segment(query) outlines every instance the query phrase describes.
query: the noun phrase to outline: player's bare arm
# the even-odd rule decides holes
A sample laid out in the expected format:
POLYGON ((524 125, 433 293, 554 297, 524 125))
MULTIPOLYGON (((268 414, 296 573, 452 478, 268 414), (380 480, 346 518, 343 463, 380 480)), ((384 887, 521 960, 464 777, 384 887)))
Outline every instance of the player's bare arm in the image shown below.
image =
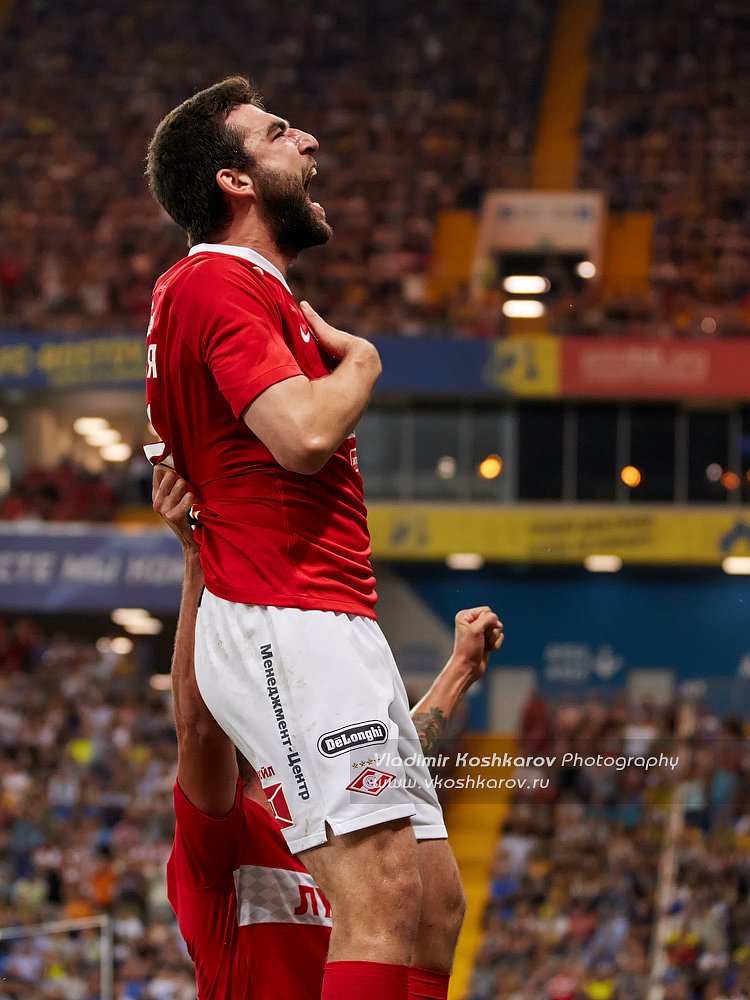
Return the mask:
POLYGON ((377 350, 370 342, 334 328, 324 321, 307 302, 302 302, 301 307, 321 348, 329 355, 339 360, 336 370, 329 376, 312 381, 303 376, 294 377, 275 384, 259 396, 245 411, 244 418, 247 425, 269 449, 276 460, 287 470, 303 474, 313 474, 319 471, 354 429, 370 399, 373 387, 382 370, 377 350))
POLYGON ((184 557, 183 588, 172 662, 172 686, 178 747, 178 781, 183 792, 196 808, 210 816, 221 817, 232 808, 236 791, 237 767, 233 743, 216 722, 203 701, 195 679, 194 664, 195 627, 198 605, 203 586, 203 575, 198 550, 187 515, 195 499, 188 486, 176 473, 158 465, 154 471, 152 496, 154 509, 177 536, 182 546, 184 557))
POLYGON ((503 626, 495 612, 487 606, 459 611, 455 618, 455 636, 453 653, 433 685, 411 712, 424 754, 429 756, 435 753, 452 714, 472 685, 484 675, 490 654, 500 648, 504 639, 503 626))

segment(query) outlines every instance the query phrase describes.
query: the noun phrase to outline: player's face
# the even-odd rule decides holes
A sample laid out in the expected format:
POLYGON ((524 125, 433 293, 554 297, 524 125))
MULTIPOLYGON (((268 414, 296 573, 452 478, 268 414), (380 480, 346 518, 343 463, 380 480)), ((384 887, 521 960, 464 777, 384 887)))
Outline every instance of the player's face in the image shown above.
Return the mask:
POLYGON ((305 248, 326 243, 333 231, 326 219, 323 207, 309 198, 308 190, 316 172, 314 156, 319 144, 314 136, 290 126, 288 122, 251 105, 241 105, 228 115, 228 124, 244 131, 246 146, 258 164, 251 173, 256 192, 258 208, 271 229, 278 247, 282 252, 295 255, 305 248))

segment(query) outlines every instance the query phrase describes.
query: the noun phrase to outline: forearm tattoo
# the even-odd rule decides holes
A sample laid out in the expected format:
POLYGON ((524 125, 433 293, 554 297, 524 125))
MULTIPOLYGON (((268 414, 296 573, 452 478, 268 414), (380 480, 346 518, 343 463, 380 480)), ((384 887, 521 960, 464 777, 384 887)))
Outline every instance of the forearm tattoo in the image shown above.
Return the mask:
POLYGON ((439 708, 433 708, 425 712, 419 713, 412 717, 419 737, 423 752, 425 756, 433 756, 443 736, 448 722, 447 718, 439 708))

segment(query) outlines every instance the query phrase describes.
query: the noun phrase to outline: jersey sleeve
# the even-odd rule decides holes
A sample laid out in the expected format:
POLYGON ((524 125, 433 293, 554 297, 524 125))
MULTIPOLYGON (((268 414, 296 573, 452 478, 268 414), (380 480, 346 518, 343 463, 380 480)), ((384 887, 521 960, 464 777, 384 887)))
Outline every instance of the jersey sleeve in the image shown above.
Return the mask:
POLYGON ((244 811, 242 805, 242 783, 238 780, 234 804, 227 815, 217 819, 204 814, 192 804, 176 781, 174 787, 174 802, 176 822, 174 858, 180 881, 191 888, 207 888, 223 880, 234 870, 238 847, 241 843, 244 826, 244 811))
POLYGON ((271 385, 303 373, 283 337, 281 318, 257 277, 242 264, 225 257, 219 261, 201 262, 186 291, 182 308, 189 310, 190 326, 197 331, 196 353, 211 371, 219 389, 238 419, 250 403, 271 385))

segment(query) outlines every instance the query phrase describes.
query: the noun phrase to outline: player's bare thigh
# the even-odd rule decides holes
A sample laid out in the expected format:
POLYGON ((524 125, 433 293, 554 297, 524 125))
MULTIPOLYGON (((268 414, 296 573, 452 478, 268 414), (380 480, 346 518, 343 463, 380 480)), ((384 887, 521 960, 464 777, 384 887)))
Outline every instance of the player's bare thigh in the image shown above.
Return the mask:
POLYGON ((327 843, 298 855, 327 896, 332 908, 333 927, 329 951, 329 961, 369 961, 393 964, 411 964, 421 905, 421 884, 417 843, 409 819, 402 819, 336 837, 329 829, 327 843))

